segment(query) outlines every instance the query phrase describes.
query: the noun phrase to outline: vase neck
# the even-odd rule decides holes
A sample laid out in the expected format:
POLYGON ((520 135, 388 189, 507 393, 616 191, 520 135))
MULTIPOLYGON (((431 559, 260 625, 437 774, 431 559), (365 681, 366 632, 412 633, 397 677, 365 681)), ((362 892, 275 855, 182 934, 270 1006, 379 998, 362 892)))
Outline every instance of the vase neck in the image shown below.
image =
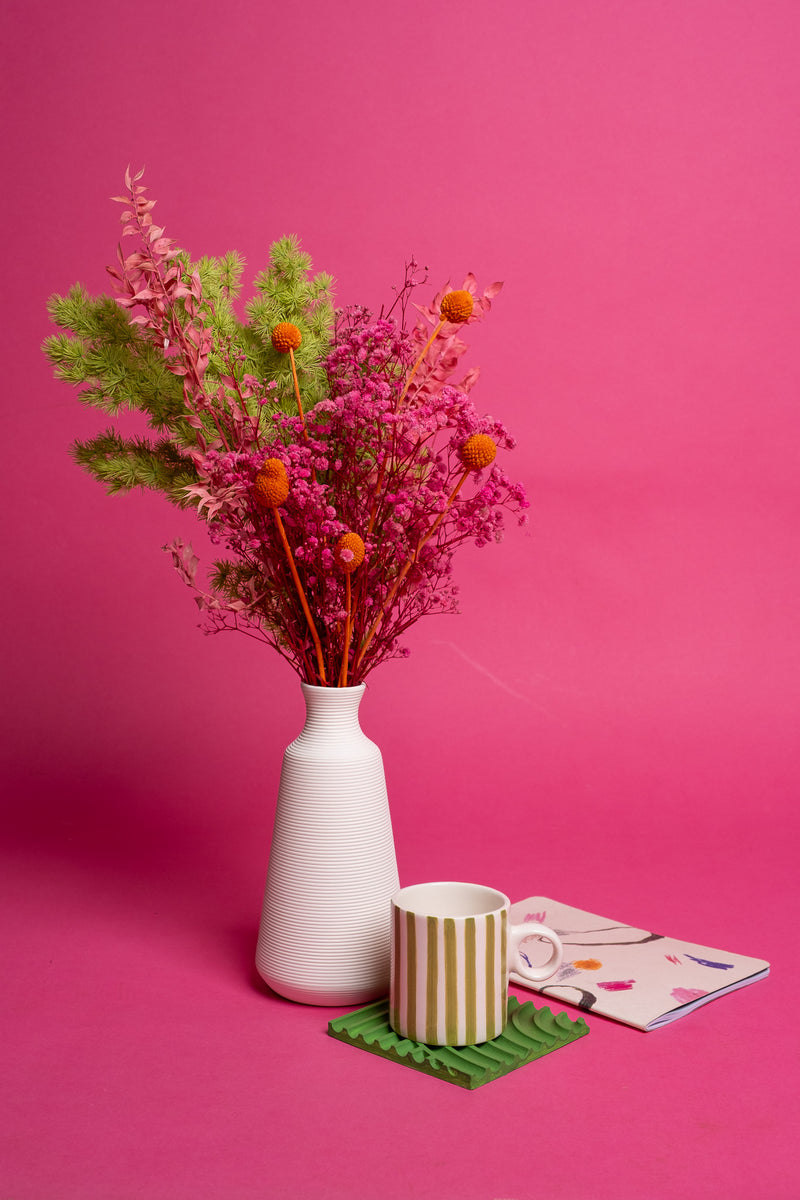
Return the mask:
POLYGON ((317 738, 326 737, 337 739, 352 733, 360 734, 359 707, 366 688, 365 684, 342 688, 332 687, 322 687, 301 683, 301 687, 306 705, 306 719, 302 735, 313 735, 317 738))

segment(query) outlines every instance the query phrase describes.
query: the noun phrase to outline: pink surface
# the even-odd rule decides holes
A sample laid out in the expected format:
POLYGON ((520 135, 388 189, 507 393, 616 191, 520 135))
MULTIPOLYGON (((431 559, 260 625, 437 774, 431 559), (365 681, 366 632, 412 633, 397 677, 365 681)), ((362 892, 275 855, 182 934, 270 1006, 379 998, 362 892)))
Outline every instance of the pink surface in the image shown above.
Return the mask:
POLYGON ((698 0, 375 6, 76 2, 68 7, 6 4, 7 145, 5 330, 4 849, 0 1196, 5 1200, 261 1200, 452 1200, 796 1196, 798 657, 798 119, 800 44, 794 3, 698 0), (470 358, 485 369, 475 398, 519 436, 509 468, 531 491, 531 528, 460 562, 464 614, 416 627, 411 660, 378 670, 362 707, 365 727, 385 752, 402 882, 463 877, 503 888, 513 900, 538 893, 711 946, 770 959, 772 977, 649 1035, 590 1016, 590 1037, 471 1094, 328 1039, 329 1010, 291 1006, 256 985, 251 966, 281 752, 300 724, 300 691, 285 665, 244 640, 200 637, 192 602, 159 547, 193 523, 156 497, 108 498, 67 459, 67 444, 104 424, 52 379, 37 346, 48 331, 45 296, 78 280, 100 292, 118 235, 116 194, 126 164, 144 165, 167 232, 196 255, 240 248, 255 273, 272 238, 298 231, 318 267, 336 276, 340 302, 382 303, 411 253, 430 266, 432 288, 467 272, 507 284, 470 358))

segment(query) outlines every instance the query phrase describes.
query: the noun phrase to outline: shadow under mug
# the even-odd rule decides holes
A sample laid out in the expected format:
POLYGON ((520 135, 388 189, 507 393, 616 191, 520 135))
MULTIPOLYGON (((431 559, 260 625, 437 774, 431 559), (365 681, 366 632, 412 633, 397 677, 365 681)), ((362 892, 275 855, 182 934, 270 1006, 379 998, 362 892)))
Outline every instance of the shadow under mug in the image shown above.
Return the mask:
POLYGON ((400 1036, 431 1045, 464 1046, 488 1041, 500 1035, 506 1023, 509 969, 536 983, 551 977, 561 965, 563 950, 556 932, 532 920, 512 925, 509 919, 510 899, 497 889, 469 883, 439 882, 402 887, 392 898, 391 947, 390 1026, 400 1036), (520 943, 534 935, 552 943, 552 953, 544 965, 532 967, 520 952, 520 943))

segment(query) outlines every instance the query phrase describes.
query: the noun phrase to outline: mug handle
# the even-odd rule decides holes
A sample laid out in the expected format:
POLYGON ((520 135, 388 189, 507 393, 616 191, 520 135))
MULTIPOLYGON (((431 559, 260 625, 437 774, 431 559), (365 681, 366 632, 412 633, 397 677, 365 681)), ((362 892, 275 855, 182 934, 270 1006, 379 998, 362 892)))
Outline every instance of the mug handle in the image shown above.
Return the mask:
POLYGON ((563 947, 560 939, 554 931, 543 925, 535 922, 523 922, 509 927, 508 954, 508 967, 532 982, 542 982, 556 973, 561 965, 563 957, 563 947), (542 966, 532 967, 523 960, 520 948, 521 941, 533 935, 538 935, 551 943, 553 948, 550 958, 542 966))

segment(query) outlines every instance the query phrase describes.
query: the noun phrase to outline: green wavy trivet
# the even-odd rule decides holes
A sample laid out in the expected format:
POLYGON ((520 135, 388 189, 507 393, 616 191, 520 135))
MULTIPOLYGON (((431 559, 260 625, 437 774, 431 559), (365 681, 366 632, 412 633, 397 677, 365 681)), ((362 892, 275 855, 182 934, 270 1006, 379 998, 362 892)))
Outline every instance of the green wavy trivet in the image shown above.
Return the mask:
POLYGON ((508 1023, 502 1034, 494 1040, 469 1047, 436 1047, 399 1037, 389 1026, 389 1002, 387 998, 329 1022, 328 1032, 333 1037, 393 1061, 468 1089, 475 1089, 586 1035, 590 1029, 583 1018, 572 1018, 564 1013, 554 1015, 548 1007, 537 1008, 530 1000, 521 1004, 515 997, 508 997, 508 1023))

